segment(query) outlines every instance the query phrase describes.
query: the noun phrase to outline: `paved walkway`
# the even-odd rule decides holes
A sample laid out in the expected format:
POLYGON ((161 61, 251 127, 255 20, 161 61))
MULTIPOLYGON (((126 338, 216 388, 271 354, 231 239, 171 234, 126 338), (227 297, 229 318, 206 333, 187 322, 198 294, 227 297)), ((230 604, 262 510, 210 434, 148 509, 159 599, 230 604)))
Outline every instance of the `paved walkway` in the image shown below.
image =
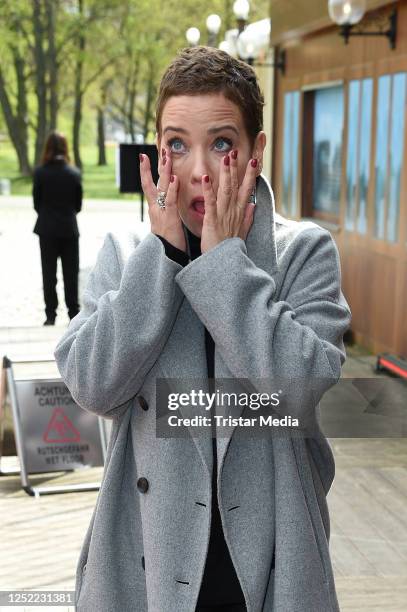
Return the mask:
MULTIPOLYGON (((330 440, 334 451, 337 469, 335 480, 328 497, 331 520, 331 551, 341 612, 405 612, 407 606, 407 439, 354 439, 334 438, 330 440)), ((0 589, 54 589, 73 590, 75 570, 80 549, 97 497, 97 492, 70 493, 32 498, 23 493, 18 475, 0 476, 0 589)), ((56 327, 43 328, 42 296, 39 253, 36 235, 30 234, 35 220, 28 199, 0 199, 0 213, 2 220, 0 240, 1 279, 0 306, 0 346, 3 353, 13 357, 32 356, 52 356, 53 348, 68 323, 62 298, 56 327)), ((137 226, 139 218, 133 202, 85 202, 84 213, 79 216, 81 235, 81 281, 82 287, 106 231, 116 228, 137 226)), ((375 377, 376 357, 356 347, 347 347, 348 358, 343 369, 343 377, 375 377)), ((32 476, 33 484, 50 483, 56 484, 92 482, 101 478, 101 468, 73 472, 32 476)), ((15 459, 7 456, 1 465, 8 468, 17 467, 15 459)), ((26 371, 38 373, 45 365, 29 364, 26 371)), ((49 607, 45 610, 73 611, 73 608, 49 607)), ((26 606, 25 610, 38 610, 26 606)))
MULTIPOLYGON (((45 318, 43 297, 40 253, 38 236, 32 232, 37 216, 32 205, 32 200, 27 197, 0 196, 0 328, 41 326, 45 318)), ((79 285, 81 293, 86 278, 95 261, 98 252, 108 231, 119 231, 124 228, 134 228, 142 232, 148 231, 148 224, 140 222, 140 205, 138 200, 120 201, 84 200, 83 209, 77 216, 80 234, 80 268, 79 285)), ((59 259, 57 276, 58 280, 57 291, 59 303, 56 322, 60 325, 67 325, 69 321, 64 301, 62 278, 62 267, 59 259)), ((149 216, 145 211, 145 220, 149 216)))

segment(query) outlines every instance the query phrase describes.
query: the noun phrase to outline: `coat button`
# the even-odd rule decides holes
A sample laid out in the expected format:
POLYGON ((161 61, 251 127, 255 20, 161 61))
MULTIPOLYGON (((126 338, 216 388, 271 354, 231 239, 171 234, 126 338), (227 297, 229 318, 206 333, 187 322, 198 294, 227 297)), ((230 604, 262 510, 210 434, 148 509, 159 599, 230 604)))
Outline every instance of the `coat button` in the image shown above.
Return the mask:
POLYGON ((141 560, 143 569, 145 572, 145 558, 143 555, 141 560))
POLYGON ((137 483, 137 487, 140 492, 145 493, 147 492, 149 485, 148 481, 146 478, 142 477, 138 479, 137 483))
POLYGON ((140 406, 143 410, 147 411, 149 407, 148 403, 143 396, 138 396, 138 401, 140 406))

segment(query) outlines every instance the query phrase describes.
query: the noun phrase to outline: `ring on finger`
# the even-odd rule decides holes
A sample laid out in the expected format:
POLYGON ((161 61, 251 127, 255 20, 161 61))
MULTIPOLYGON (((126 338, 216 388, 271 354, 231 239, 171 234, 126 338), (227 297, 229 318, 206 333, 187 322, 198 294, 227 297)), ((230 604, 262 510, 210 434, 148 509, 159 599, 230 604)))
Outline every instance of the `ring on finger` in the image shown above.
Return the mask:
POLYGON ((160 190, 157 195, 156 202, 160 208, 165 209, 166 192, 160 190))

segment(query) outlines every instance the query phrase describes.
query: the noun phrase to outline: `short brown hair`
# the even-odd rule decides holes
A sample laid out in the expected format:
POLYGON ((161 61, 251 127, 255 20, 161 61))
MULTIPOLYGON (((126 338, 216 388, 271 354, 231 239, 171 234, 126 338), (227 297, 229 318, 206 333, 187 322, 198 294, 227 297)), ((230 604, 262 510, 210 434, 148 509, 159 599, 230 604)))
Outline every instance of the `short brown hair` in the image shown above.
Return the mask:
POLYGON ((56 131, 52 131, 48 136, 45 144, 44 151, 42 157, 42 163, 44 164, 54 160, 57 156, 59 157, 63 157, 68 164, 70 161, 68 149, 68 145, 66 137, 61 133, 56 131))
POLYGON ((211 93, 221 93, 228 99, 237 105, 241 111, 248 136, 252 144, 263 127, 263 113, 264 99, 260 89, 256 75, 252 67, 243 61, 234 58, 224 51, 215 48, 202 46, 183 48, 167 68, 161 80, 156 106, 156 129, 159 136, 161 132, 161 120, 164 107, 170 97, 180 95, 195 95, 211 93))

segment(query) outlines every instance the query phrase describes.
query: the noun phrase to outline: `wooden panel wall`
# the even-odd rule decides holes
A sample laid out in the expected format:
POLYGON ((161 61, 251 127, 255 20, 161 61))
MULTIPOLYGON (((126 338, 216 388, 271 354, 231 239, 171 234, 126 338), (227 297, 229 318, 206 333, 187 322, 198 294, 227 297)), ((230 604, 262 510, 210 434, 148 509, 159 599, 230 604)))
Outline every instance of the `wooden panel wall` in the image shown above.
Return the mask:
MULTIPOLYGON (((400 203, 400 241, 396 245, 377 240, 373 236, 374 206, 374 155, 371 155, 370 175, 368 195, 368 235, 345 232, 344 225, 346 201, 346 129, 348 116, 347 101, 347 83, 352 79, 372 77, 374 81, 374 92, 372 118, 371 149, 375 152, 375 142, 377 79, 382 74, 407 70, 407 0, 398 3, 398 37, 396 50, 390 50, 387 38, 352 38, 346 46, 334 26, 285 44, 287 67, 285 77, 277 70, 275 86, 273 147, 274 152, 272 174, 277 210, 283 214, 280 203, 282 195, 282 158, 284 115, 284 94, 288 91, 299 90, 307 86, 321 85, 336 81, 343 81, 345 89, 345 107, 340 218, 339 229, 332 232, 341 254, 343 291, 351 307, 353 316, 352 329, 356 340, 374 352, 387 351, 407 358, 407 130, 407 117, 405 117, 404 159, 400 203)), ((297 219, 301 218, 301 188, 303 184, 302 165, 300 160, 298 181, 299 195, 297 219)), ((304 109, 300 108, 300 152, 303 147, 302 140, 304 109)), ((395 5, 390 5, 381 10, 387 13, 395 5)))

